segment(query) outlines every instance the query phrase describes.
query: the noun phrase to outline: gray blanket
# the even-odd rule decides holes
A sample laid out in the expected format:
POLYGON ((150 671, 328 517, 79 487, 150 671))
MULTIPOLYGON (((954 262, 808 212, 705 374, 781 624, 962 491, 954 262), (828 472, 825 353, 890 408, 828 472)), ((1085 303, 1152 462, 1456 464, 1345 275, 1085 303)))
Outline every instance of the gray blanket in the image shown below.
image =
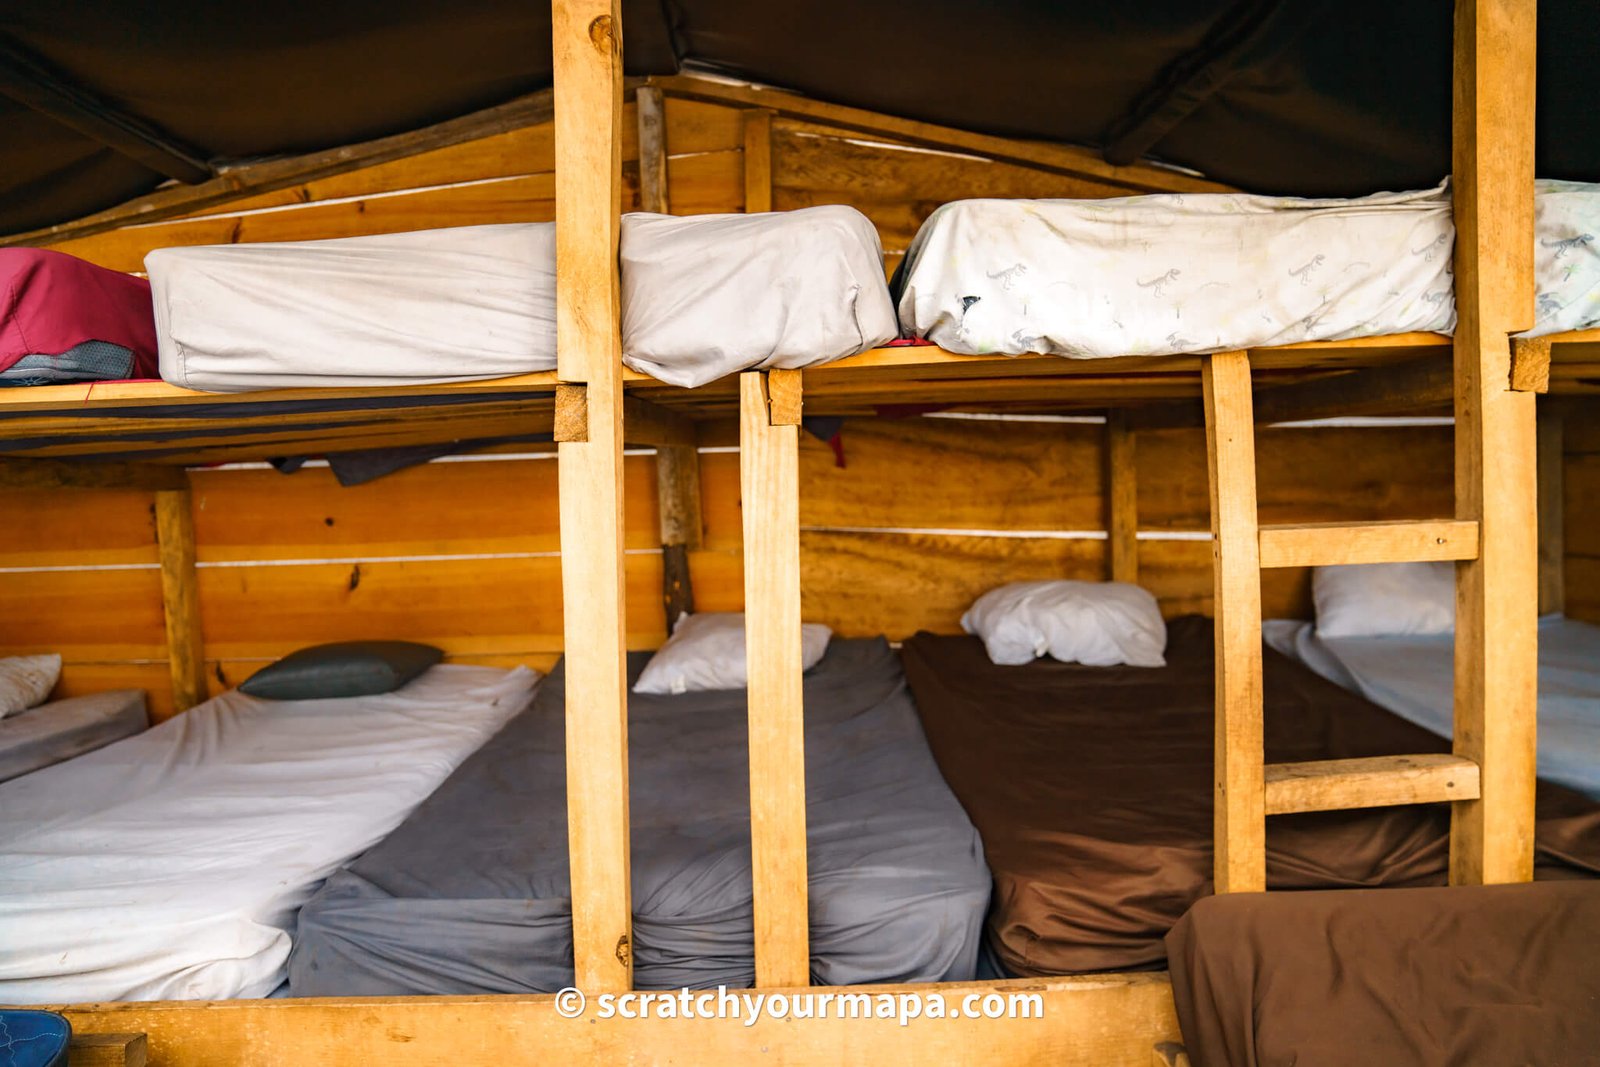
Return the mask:
MULTIPOLYGON (((558 666, 526 711, 466 762, 393 834, 331 880, 302 910, 289 970, 292 996, 550 992, 570 984, 573 977, 566 822, 563 670, 558 666)), ((819 984, 961 980, 973 977, 991 883, 977 834, 935 767, 895 654, 883 640, 837 641, 805 680, 807 809, 812 980, 819 984)), ((635 980, 640 989, 750 987, 754 980, 745 692, 738 691, 631 697, 629 708, 635 980)), ((629 662, 635 677, 646 657, 629 662)))

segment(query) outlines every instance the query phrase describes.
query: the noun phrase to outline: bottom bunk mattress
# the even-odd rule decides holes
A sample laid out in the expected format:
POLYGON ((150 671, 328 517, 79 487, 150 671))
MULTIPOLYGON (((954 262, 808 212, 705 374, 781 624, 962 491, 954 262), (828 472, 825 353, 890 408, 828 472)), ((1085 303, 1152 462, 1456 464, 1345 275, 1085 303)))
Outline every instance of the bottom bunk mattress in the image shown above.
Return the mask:
MULTIPOLYGON (((533 705, 464 765, 397 831, 330 881, 302 911, 290 972, 290 993, 301 996, 496 993, 557 990, 573 982, 564 738, 565 672, 560 666, 543 685, 533 705)), ((970 979, 974 975, 990 882, 976 831, 940 776, 919 725, 895 654, 883 640, 836 641, 804 681, 811 974, 817 984, 970 979)), ((750 987, 754 978, 746 695, 743 689, 664 696, 630 695, 629 720, 634 974, 639 989, 750 987)), ((646 657, 630 657, 630 676, 637 677, 646 657)))
MULTIPOLYGON (((1454 664, 1454 633, 1345 637, 1322 637, 1311 622, 1270 619, 1263 627, 1267 642, 1275 649, 1412 722, 1446 738, 1453 730, 1454 664)), ((1542 777, 1600 800, 1600 626, 1549 615, 1538 622, 1538 773, 1542 777)))
MULTIPOLYGON (((995 666, 977 638, 918 634, 902 650, 906 672, 939 766, 981 833, 997 885, 987 938, 1003 967, 1020 976, 1157 967, 1167 960, 1162 938, 1192 903, 1210 890, 1212 863, 1213 646, 1211 620, 1184 616, 1169 623, 1165 668, 1088 667, 1043 660, 1024 666, 995 666)), ((1447 865, 1449 807, 1434 805, 1276 816, 1267 821, 1268 884, 1281 889, 1443 884, 1447 865)), ((1267 648, 1264 663, 1266 756, 1272 762, 1448 751, 1448 743, 1267 648)), ((1571 791, 1540 782, 1537 845, 1541 876, 1600 875, 1600 807, 1571 791)))
POLYGON ((526 704, 538 677, 529 671, 440 665, 389 695, 273 702, 230 691, 131 738, 0 785, 0 1003, 257 997, 282 985, 296 911, 324 878, 387 834, 467 756, 526 704))
POLYGON ((144 730, 149 725, 145 696, 143 690, 114 690, 50 702, 0 720, 0 783, 89 752, 144 730))

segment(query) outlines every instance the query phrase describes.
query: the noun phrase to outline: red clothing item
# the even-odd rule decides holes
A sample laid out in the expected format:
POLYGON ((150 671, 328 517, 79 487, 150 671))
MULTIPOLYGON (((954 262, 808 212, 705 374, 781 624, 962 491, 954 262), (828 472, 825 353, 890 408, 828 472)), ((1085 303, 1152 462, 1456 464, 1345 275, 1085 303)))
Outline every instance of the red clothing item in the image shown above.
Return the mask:
POLYGON ((107 269, 64 253, 34 248, 0 248, 0 371, 9 368, 29 354, 58 355, 90 340, 118 345, 134 352, 134 378, 159 378, 156 334, 150 284, 147 280, 107 269))

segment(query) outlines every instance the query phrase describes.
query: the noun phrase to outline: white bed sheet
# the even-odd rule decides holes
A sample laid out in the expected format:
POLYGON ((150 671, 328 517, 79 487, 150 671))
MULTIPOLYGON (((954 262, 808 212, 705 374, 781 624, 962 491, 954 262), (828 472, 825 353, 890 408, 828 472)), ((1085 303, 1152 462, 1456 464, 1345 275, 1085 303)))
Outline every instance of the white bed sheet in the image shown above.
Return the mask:
MULTIPOLYGON (((1358 692, 1380 706, 1443 737, 1451 737, 1453 718, 1453 634, 1321 638, 1312 623, 1277 619, 1264 624, 1263 633, 1269 645, 1337 683, 1358 692)), ((1538 773, 1541 778, 1580 791, 1600 801, 1600 626, 1556 616, 1546 616, 1539 624, 1538 715, 1538 773)))
POLYGON ((0 1003, 261 997, 282 984, 297 911, 328 875, 386 836, 466 758, 531 701, 538 677, 532 670, 437 666, 395 693, 372 697, 274 703, 231 691, 130 739, 0 785, 0 1003))

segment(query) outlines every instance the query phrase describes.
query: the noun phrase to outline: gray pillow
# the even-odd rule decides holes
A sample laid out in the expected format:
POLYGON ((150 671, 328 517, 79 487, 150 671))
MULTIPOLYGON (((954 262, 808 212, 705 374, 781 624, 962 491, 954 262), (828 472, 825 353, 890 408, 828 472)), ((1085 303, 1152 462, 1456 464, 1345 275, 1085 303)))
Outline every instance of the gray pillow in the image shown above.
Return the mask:
POLYGON ((397 641, 356 641, 325 644, 301 649, 256 672, 238 688, 248 695, 271 700, 302 700, 373 695, 393 692, 442 659, 443 651, 430 645, 397 641))

